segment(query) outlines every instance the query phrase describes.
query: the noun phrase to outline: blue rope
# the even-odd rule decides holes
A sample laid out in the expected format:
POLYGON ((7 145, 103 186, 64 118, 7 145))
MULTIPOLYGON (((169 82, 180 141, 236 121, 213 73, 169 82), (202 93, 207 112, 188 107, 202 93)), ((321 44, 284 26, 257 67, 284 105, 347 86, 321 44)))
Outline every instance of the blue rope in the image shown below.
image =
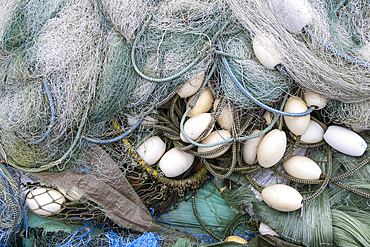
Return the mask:
POLYGON ((141 100, 135 103, 128 104, 126 107, 129 108, 134 107, 139 105, 147 100, 154 90, 157 84, 158 83, 154 83, 152 86, 152 87, 146 96, 141 100))
POLYGON ((309 35, 321 43, 328 49, 340 57, 350 62, 366 67, 370 67, 370 64, 357 59, 350 56, 338 50, 327 43, 322 39, 315 35, 308 27, 304 27, 303 30, 309 35))
POLYGON ((343 8, 343 6, 347 0, 342 0, 336 7, 333 12, 336 14, 339 10, 342 6, 343 8))
POLYGON ((46 138, 50 133, 54 124, 55 120, 55 109, 52 97, 47 83, 46 78, 44 78, 43 81, 43 83, 47 97, 49 102, 51 114, 51 117, 49 125, 47 130, 40 139, 33 141, 26 141, 29 143, 34 144, 38 144, 46 139, 46 138))
MULTIPOLYGON (((264 104, 257 99, 249 92, 248 92, 238 80, 233 73, 225 57, 226 56, 222 56, 222 60, 229 74, 232 78, 236 85, 240 88, 243 93, 255 103, 265 109, 280 115, 292 117, 300 117, 305 116, 309 114, 314 110, 313 108, 309 108, 307 111, 299 113, 290 113, 275 109, 264 104)), ((218 46, 220 51, 222 51, 222 46, 219 40, 218 41, 218 46)))
POLYGON ((144 117, 143 117, 135 123, 130 129, 121 135, 111 139, 106 140, 102 140, 90 138, 85 136, 81 136, 82 138, 90 142, 101 144, 105 144, 112 143, 118 141, 132 133, 141 123, 144 119, 144 117))

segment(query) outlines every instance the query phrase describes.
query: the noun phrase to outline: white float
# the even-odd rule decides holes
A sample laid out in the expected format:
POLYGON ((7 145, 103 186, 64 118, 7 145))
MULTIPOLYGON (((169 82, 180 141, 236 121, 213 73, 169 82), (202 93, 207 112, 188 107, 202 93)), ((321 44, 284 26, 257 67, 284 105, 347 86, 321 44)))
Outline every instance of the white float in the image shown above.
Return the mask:
POLYGON ((325 107, 327 103, 327 99, 323 96, 315 92, 310 91, 306 91, 304 94, 304 99, 306 103, 309 107, 315 106, 316 107, 315 110, 319 110, 325 107))
MULTIPOLYGON (((310 122, 310 114, 308 114, 308 115, 300 117, 292 117, 284 116, 284 120, 289 130, 296 135, 303 135, 307 130, 309 126, 310 122)), ((293 96, 286 103, 284 109, 285 112, 292 113, 300 113, 304 112, 308 110, 308 108, 301 98, 293 96)))
POLYGON ((362 156, 365 151, 367 147, 367 144, 363 138, 355 132, 343 127, 337 126, 330 126, 325 133, 324 136, 325 141, 332 147, 338 151, 351 156, 362 156))
POLYGON ((57 187, 58 191, 62 193, 64 197, 68 199, 68 200, 72 202, 77 201, 78 201, 83 197, 82 193, 80 193, 79 189, 75 186, 74 186, 69 190, 67 191, 60 187, 57 187))
POLYGON ((266 124, 269 125, 272 123, 274 117, 273 113, 269 112, 271 111, 266 111, 263 116, 266 121, 266 124))
POLYGON ((41 216, 48 216, 59 213, 62 209, 61 205, 65 202, 65 197, 58 191, 53 189, 47 188, 38 188, 28 192, 28 193, 26 197, 26 202, 29 209, 34 213, 41 216))
POLYGON ((309 7, 309 3, 304 0, 271 0, 271 6, 275 16, 284 27, 289 31, 293 33, 297 33, 301 32, 304 27, 310 24, 312 18, 311 13, 309 7))
POLYGON ((194 156, 191 154, 181 151, 180 150, 176 148, 172 148, 164 154, 159 162, 159 167, 165 175, 165 176, 170 178, 179 176, 190 168, 194 160, 194 156))
POLYGON ((257 160, 259 164, 263 167, 268 168, 276 164, 283 156, 285 152, 287 143, 286 135, 284 131, 279 131, 278 129, 274 129, 265 135, 261 142, 260 142, 259 146, 257 150, 257 160))
POLYGON ((285 171, 290 175, 296 178, 304 179, 309 180, 317 180, 321 177, 320 176, 322 173, 321 169, 314 161, 307 157, 299 155, 294 155, 282 163, 285 171))
POLYGON ((193 78, 186 81, 178 91, 177 94, 181 97, 179 98, 184 98, 189 97, 195 94, 200 88, 204 80, 205 74, 205 73, 202 69, 200 72, 196 74, 193 78))
POLYGON ((282 59, 280 53, 278 52, 270 38, 264 34, 257 34, 253 39, 253 48, 255 55, 261 64, 265 66, 266 68, 271 69, 275 69, 275 66, 282 63, 282 59))
POLYGON ((310 123, 308 128, 306 132, 301 136, 301 140, 302 142, 310 144, 319 142, 323 140, 324 139, 323 135, 324 136, 325 131, 319 124, 314 121, 310 120, 310 123))
MULTIPOLYGON (((184 124, 183 128, 186 135, 192 140, 196 140, 203 132, 208 127, 212 120, 212 117, 210 113, 203 113, 194 116, 187 120, 184 124)), ((183 142, 189 143, 189 142, 184 136, 181 132, 180 137, 183 142)), ((208 135, 212 132, 212 128, 211 128, 208 134, 208 135)))
MULTIPOLYGON (((217 119, 217 123, 224 129, 230 130, 232 127, 234 119, 234 112, 231 108, 229 104, 227 104, 223 109, 221 113, 217 119)), ((215 111, 219 102, 219 98, 214 101, 214 105, 213 110, 215 111)))
POLYGON ((262 198, 268 206, 275 209, 279 211, 286 212, 295 211, 303 206, 302 202, 303 198, 299 192, 293 188, 289 186, 282 184, 274 184, 267 187, 263 189, 261 194, 262 198))
POLYGON ((261 222, 259 229, 260 234, 263 235, 269 235, 273 236, 280 237, 278 233, 277 233, 273 230, 267 225, 261 222))
MULTIPOLYGON (((264 136, 264 134, 262 134, 262 135, 256 138, 246 140, 243 144, 242 149, 242 155, 243 159, 246 163, 250 165, 254 164, 255 161, 257 156, 257 152, 259 145, 262 140, 264 136)), ((253 130, 250 135, 252 136, 257 134, 261 132, 260 130, 253 130)))
MULTIPOLYGON (((209 88, 205 88, 200 94, 198 99, 197 101, 191 110, 189 111, 188 116, 191 117, 196 115, 199 114, 208 112, 208 110, 212 107, 213 99, 213 95, 210 89, 209 88)), ((189 100, 187 104, 187 108, 189 108, 190 103, 191 103, 195 96, 194 94, 189 100)))
POLYGON ((166 149, 166 146, 162 139, 157 136, 153 136, 147 140, 142 144, 141 144, 137 150, 137 152, 142 159, 149 165, 152 165, 156 163, 161 158, 164 153, 166 149))
MULTIPOLYGON (((229 131, 227 130, 220 130, 212 132, 207 138, 206 138, 200 143, 203 144, 212 144, 220 142, 231 138, 231 135, 229 131)), ((217 145, 217 146, 205 148, 203 147, 198 147, 198 152, 202 153, 212 151, 222 146, 223 145, 217 145)), ((220 156, 224 154, 230 147, 230 146, 220 152, 217 153, 212 155, 205 156, 205 158, 215 158, 220 156)))

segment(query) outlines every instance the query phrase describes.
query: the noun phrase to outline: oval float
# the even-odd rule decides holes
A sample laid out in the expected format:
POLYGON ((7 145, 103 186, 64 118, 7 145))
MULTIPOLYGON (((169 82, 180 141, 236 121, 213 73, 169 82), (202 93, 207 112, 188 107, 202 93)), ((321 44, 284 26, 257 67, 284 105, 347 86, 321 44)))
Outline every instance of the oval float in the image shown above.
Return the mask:
MULTIPOLYGON (((243 159, 246 163, 250 165, 254 164, 255 161, 257 156, 257 152, 259 145, 262 140, 264 136, 264 134, 262 134, 262 135, 256 138, 246 140, 243 144, 242 149, 242 153, 243 159)), ((261 132, 260 130, 253 130, 250 135, 252 136, 257 134, 261 132)))
POLYGON ((182 86, 178 91, 177 94, 181 97, 179 98, 184 98, 189 97, 195 94, 200 88, 204 80, 205 74, 205 73, 202 69, 200 72, 195 75, 194 76, 192 79, 188 79, 182 86))
POLYGON ((157 136, 153 136, 147 140, 142 144, 141 144, 137 150, 137 152, 142 159, 149 165, 152 165, 156 163, 161 158, 164 153, 166 149, 166 146, 164 142, 157 136))
MULTIPOLYGON (((198 114, 188 119, 185 123, 183 127, 185 134, 192 140, 196 140, 203 132, 208 127, 212 120, 212 117, 210 113, 201 113, 203 114, 198 114)), ((183 142, 189 143, 189 142, 184 136, 181 132, 180 137, 183 142)), ((211 127, 209 134, 208 132, 208 136, 211 133, 212 129, 211 127)))
MULTIPOLYGON (((284 116, 284 120, 289 130, 296 135, 303 135, 307 130, 309 126, 310 122, 310 114, 308 114, 308 115, 300 117, 292 117, 284 116)), ((286 103, 284 110, 285 112, 294 113, 299 113, 304 112, 308 110, 308 108, 301 98, 299 98, 294 96, 289 99, 286 103)))
POLYGON ((67 191, 60 187, 57 187, 59 192, 61 192, 64 196, 66 198, 70 201, 72 202, 77 201, 79 201, 83 196, 80 192, 78 188, 75 186, 74 186, 69 190, 67 191))
MULTIPOLYGON (((227 104, 223 109, 221 113, 217 119, 217 123, 224 129, 230 130, 232 127, 234 119, 234 112, 231 108, 229 104, 227 104)), ((216 99, 214 102, 214 105, 213 110, 215 111, 217 107, 219 100, 220 99, 216 99)))
POLYGON ((298 191, 291 187, 283 184, 274 184, 267 187, 263 189, 261 194, 262 198, 268 206, 275 209, 279 211, 286 212, 295 211, 303 206, 302 202, 303 198, 301 194, 298 191))
POLYGON ((313 107, 312 106, 316 107, 315 110, 319 110, 325 107, 327 103, 327 99, 323 96, 315 92, 310 91, 306 91, 304 94, 304 98, 306 103, 309 107, 313 107))
POLYGON ((34 213, 41 216, 48 216, 59 213, 62 209, 62 205, 65 201, 65 197, 58 191, 53 189, 47 188, 38 188, 29 192, 26 197, 26 202, 29 209, 34 213))
POLYGON ((272 112, 266 111, 263 116, 265 120, 267 125, 270 125, 272 123, 274 116, 272 112))
POLYGON ((322 173, 321 169, 314 161, 307 157, 299 155, 294 155, 290 157, 290 158, 283 162, 283 166, 286 172, 290 175, 296 178, 304 179, 309 180, 317 180, 321 177, 320 176, 322 173))
POLYGON ((332 147, 338 151, 351 156, 362 156, 365 151, 367 147, 367 144, 363 138, 355 132, 343 127, 337 126, 330 126, 325 133, 324 136, 325 141, 332 147))
MULTIPOLYGON (((212 107, 213 99, 213 95, 210 89, 209 88, 205 88, 200 94, 198 99, 194 106, 193 107, 188 113, 188 116, 191 117, 196 115, 199 114, 208 112, 208 110, 212 107)), ((189 100, 187 104, 187 108, 189 108, 190 103, 191 103, 195 96, 192 96, 189 100)))
POLYGON ((274 129, 265 135, 265 136, 260 143, 258 148, 257 151, 257 160, 259 164, 263 167, 268 168, 276 164, 283 156, 285 152, 287 143, 286 135, 284 131, 279 131, 278 129, 274 129))
MULTIPOLYGON (((227 130, 219 130, 213 132, 206 138, 200 143, 203 144, 213 144, 231 138, 231 135, 229 131, 227 130)), ((212 151, 218 148, 223 145, 216 145, 218 146, 203 148, 205 147, 198 147, 198 152, 200 152, 200 153, 212 151)), ((224 154, 230 147, 230 146, 217 153, 212 155, 204 156, 206 158, 215 158, 220 156, 224 154)))
POLYGON ((323 140, 325 131, 319 124, 311 120, 308 128, 306 132, 301 136, 301 140, 302 142, 310 144, 319 142, 323 140))
POLYGON ((176 177, 180 175, 186 171, 190 168, 194 160, 194 156, 191 154, 181 151, 180 150, 176 148, 172 148, 164 154, 159 162, 159 167, 165 175, 167 177, 176 177))
POLYGON ((271 69, 275 69, 275 66, 282 63, 282 59, 280 54, 275 47, 270 38, 269 38, 264 34, 257 34, 253 39, 253 48, 255 55, 261 64, 265 66, 266 68, 271 69))
POLYGON ((302 0, 271 0, 271 5, 275 16, 285 28, 289 31, 293 33, 297 33, 301 32, 304 27, 310 24, 312 18, 310 10, 306 1, 302 0))

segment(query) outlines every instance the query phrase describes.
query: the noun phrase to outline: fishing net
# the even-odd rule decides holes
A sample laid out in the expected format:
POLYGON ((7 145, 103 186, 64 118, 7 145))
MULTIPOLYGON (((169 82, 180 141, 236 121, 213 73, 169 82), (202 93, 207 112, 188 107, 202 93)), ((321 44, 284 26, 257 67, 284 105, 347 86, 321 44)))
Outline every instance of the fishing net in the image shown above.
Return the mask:
POLYGON ((161 215, 158 221, 165 225, 170 225, 175 227, 180 230, 196 236, 201 239, 212 232, 212 242, 225 238, 229 235, 236 235, 243 236, 247 241, 256 235, 254 228, 248 221, 248 216, 241 217, 231 210, 229 206, 219 193, 217 188, 211 183, 209 183, 202 188, 198 190, 196 195, 191 196, 190 200, 181 202, 177 208, 167 213, 161 215), (228 223, 232 221, 233 222, 232 226, 228 223), (236 225, 240 222, 243 222, 243 224, 236 225), (203 223, 199 224, 199 219, 203 223))
MULTIPOLYGON (((252 36, 247 30, 243 30, 239 23, 227 28, 227 31, 231 33, 237 32, 237 35, 223 36, 219 40, 224 52, 231 54, 237 57, 226 57, 227 62, 236 78, 254 97, 263 103, 268 105, 272 105, 280 100, 283 93, 288 93, 292 85, 292 81, 287 77, 282 76, 278 71, 270 70, 265 67, 255 59, 252 44, 252 36)), ((226 67, 222 64, 220 71, 221 82, 220 84, 226 98, 237 105, 245 108, 244 110, 252 109, 257 107, 257 105, 244 95, 240 88, 236 85, 226 67)))
POLYGON ((226 21, 227 13, 225 7, 221 1, 199 1, 195 2, 183 1, 163 1, 158 3, 155 14, 148 19, 137 36, 133 48, 133 54, 132 61, 136 71, 142 77, 137 79, 135 88, 131 91, 126 92, 131 100, 127 113, 133 116, 141 116, 153 110, 154 106, 163 104, 162 100, 168 99, 174 93, 178 90, 180 85, 191 79, 198 74, 207 71, 213 59, 212 54, 206 54, 206 49, 212 47, 212 42, 215 38, 215 34, 220 30, 226 21))
POLYGON ((368 129, 370 124, 369 121, 369 101, 367 101, 356 103, 346 103, 334 100, 329 100, 324 113, 333 123, 342 124, 362 129, 368 129))
MULTIPOLYGON (((81 128, 86 118, 86 112, 94 94, 98 56, 98 50, 97 41, 101 39, 102 34, 99 15, 97 9, 92 2, 70 2, 60 9, 57 17, 44 21, 42 27, 28 44, 37 43, 27 49, 23 47, 13 53, 12 59, 6 70, 6 76, 2 86, 1 119, 2 132, 1 141, 4 157, 11 157, 9 162, 28 168, 37 167, 56 161, 60 163, 70 155, 76 145, 75 133, 70 132, 71 128, 81 128)), ((45 9, 51 6, 45 5, 45 9)), ((37 10, 42 12, 42 8, 37 10)), ((21 42, 26 42, 28 38, 21 42)))
POLYGON ((106 0, 102 0, 101 3, 103 11, 106 13, 106 17, 108 17, 114 26, 116 30, 120 32, 126 39, 128 43, 132 44, 135 39, 135 32, 140 26, 142 22, 148 14, 154 11, 153 1, 145 0, 116 1, 106 0))
POLYGON ((0 187, 1 191, 0 210, 0 243, 8 243, 15 244, 16 240, 16 234, 19 230, 19 227, 22 220, 22 216, 24 211, 24 204, 22 196, 20 192, 19 184, 14 175, 3 163, 0 163, 0 187))
POLYGON ((366 1, 359 1, 331 1, 327 2, 327 8, 329 12, 330 24, 331 35, 336 46, 341 48, 342 50, 362 59, 366 62, 369 62, 368 51, 369 35, 368 37, 369 25, 369 20, 368 9, 369 7, 366 1))
MULTIPOLYGON (((234 15, 247 30, 250 31, 253 37, 260 34, 266 35, 276 49, 282 60, 282 66, 294 80, 298 84, 302 87, 323 95, 327 98, 339 100, 345 102, 356 102, 368 100, 368 67, 357 54, 346 54, 342 53, 342 47, 336 47, 331 36, 330 16, 335 14, 331 10, 337 3, 330 1, 303 1, 302 7, 296 7, 284 2, 278 7, 273 7, 270 1, 261 1, 255 2, 235 0, 230 0, 228 3, 234 15), (297 25, 301 25, 300 21, 304 18, 299 17, 298 11, 306 11, 306 8, 311 17, 307 23, 303 23, 302 27, 304 32, 299 31, 292 33, 285 28, 284 24, 289 23, 288 18, 292 18, 297 25)), ((366 11, 366 7, 362 9, 357 9, 357 13, 353 17, 351 12, 347 12, 353 19, 350 25, 362 26, 362 20, 366 19, 365 15, 361 15, 361 20, 358 12, 366 11)), ((339 11, 345 11, 349 10, 347 8, 339 11)))
MULTIPOLYGON (((5 166, 1 165, 0 185, 4 194, 0 238, 10 242, 19 233, 30 246, 192 246, 206 243, 210 246, 228 246, 223 240, 230 235, 240 236, 256 245, 294 246, 343 245, 369 245, 368 229, 364 215, 369 211, 368 167, 369 153, 354 158, 334 151, 322 141, 312 144, 303 143, 287 127, 282 116, 285 103, 290 96, 302 97, 307 88, 331 99, 324 110, 313 112, 313 107, 302 113, 292 113, 295 117, 307 114, 326 131, 326 124, 338 123, 360 128, 368 128, 368 69, 368 4, 364 1, 343 1, 303 0, 289 5, 289 1, 260 1, 224 0, 212 1, 164 0, 96 1, 88 0, 28 1, 1 2, 0 35, 0 154, 9 166, 20 170, 18 175, 32 177, 36 182, 27 185, 25 191, 35 187, 65 191, 66 202, 61 205, 61 210, 43 219, 27 213, 21 227, 23 201, 5 166), (252 165, 243 161, 242 142, 264 135, 273 129, 284 132, 288 138, 285 154, 273 167, 263 169, 256 160, 252 165), (137 152, 145 141, 155 136, 165 144, 165 152, 175 148, 193 156, 194 160, 186 172, 175 177, 167 177, 158 162, 150 166, 137 152), (292 212, 279 212, 262 202, 261 190, 275 183, 290 185, 303 195, 303 208, 292 212), (209 110, 211 121, 195 140, 183 141, 184 127, 204 92, 211 94, 213 99, 209 110), (317 181, 297 179, 286 173, 280 164, 296 153, 313 158, 324 172, 317 181), (259 62, 252 43, 259 34, 268 37, 283 61, 273 69, 268 69, 259 62), (210 131, 228 131, 229 137, 212 144, 206 143, 205 138, 210 131), (283 238, 259 236, 258 227, 261 222, 267 224, 283 238), (186 83, 192 87, 196 81, 200 87, 193 97, 181 95, 178 90, 186 83), (306 21, 292 14, 301 3, 303 12, 308 11, 311 17, 306 21), (298 32, 288 31, 286 22, 293 23, 298 20, 298 32), (75 200, 68 198, 67 194, 75 190, 81 195, 75 200), (232 116, 227 127, 220 119, 226 115, 232 116), (262 132, 252 136, 256 128, 262 132)), ((368 140, 364 131, 361 136, 368 140)))

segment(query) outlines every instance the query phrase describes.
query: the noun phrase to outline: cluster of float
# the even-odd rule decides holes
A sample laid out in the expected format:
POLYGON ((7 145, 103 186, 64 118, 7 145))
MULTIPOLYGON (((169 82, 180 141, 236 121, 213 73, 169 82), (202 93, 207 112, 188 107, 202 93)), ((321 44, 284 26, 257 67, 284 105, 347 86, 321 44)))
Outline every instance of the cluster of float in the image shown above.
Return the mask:
POLYGON ((79 190, 78 188, 74 186, 69 190, 67 191, 60 187, 58 187, 55 189, 46 186, 42 187, 38 187, 30 191, 26 196, 26 203, 28 208, 34 213, 40 216, 49 216, 57 214, 61 212, 64 208, 64 203, 69 202, 75 202, 80 200, 83 198, 83 194, 79 190))
MULTIPOLYGON (((317 123, 311 120, 309 114, 301 117, 292 117, 284 116, 284 121, 290 132, 301 137, 303 143, 312 144, 325 140, 327 144, 338 151, 351 156, 361 156, 367 148, 367 144, 363 138, 354 131, 340 126, 330 126, 326 131, 317 123)), ((174 147, 166 152, 166 145, 160 137, 154 136, 144 142, 137 150, 140 157, 150 166, 157 164, 166 177, 174 178, 186 172, 192 165, 195 159, 194 155, 185 152, 174 147)), ((287 144, 286 134, 283 130, 273 129, 267 133, 246 141, 242 144, 242 156, 245 163, 251 165, 257 163, 265 168, 273 167, 285 155, 287 144)), ((63 208, 63 203, 70 201, 79 201, 82 197, 77 188, 73 188, 67 192, 61 188, 57 190, 50 188, 37 188, 27 193, 26 202, 30 210, 41 216, 48 216, 59 213, 63 208)), ((189 143, 188 139, 195 141, 207 128, 213 121, 212 116, 209 112, 213 104, 213 110, 217 109, 218 101, 214 99, 210 88, 205 88, 199 95, 198 100, 188 113, 189 118, 184 124, 183 128, 187 138, 181 133, 180 137, 183 142, 189 143)), ((286 212, 296 210, 302 207, 302 195, 292 187, 281 184, 277 184, 264 187, 261 197, 271 207, 277 210, 286 212)), ((320 168, 314 161, 307 157, 299 155, 294 155, 282 163, 285 171, 290 175, 299 179, 316 180, 320 179, 322 172, 320 168)), ((218 130, 211 129, 200 144, 211 145, 232 138, 230 130, 234 121, 234 113, 230 105, 226 105, 216 121, 222 129, 218 130)), ((296 96, 291 97, 285 105, 284 112, 298 113, 307 111, 310 106, 318 110, 326 106, 326 100, 318 94, 306 91, 304 100, 296 96)), ((195 94, 199 90, 205 75, 202 71, 190 81, 185 83, 178 93, 181 98, 189 97, 187 108, 195 94)), ((222 145, 218 145, 211 147, 198 147, 198 152, 203 153, 215 150, 222 145)), ((204 155, 206 159, 216 158, 223 155, 230 147, 211 155, 204 155)), ((272 123, 273 114, 267 111, 264 117, 268 125, 272 123)), ((253 130, 250 135, 257 135, 262 130, 253 130)), ((150 122, 157 121, 154 119, 145 119, 150 122)))
MULTIPOLYGON (((301 141, 308 144, 317 143, 323 140, 334 149, 345 154, 353 156, 361 156, 367 148, 367 144, 363 138, 354 131, 340 126, 330 126, 326 131, 317 123, 311 120, 309 114, 301 117, 292 117, 284 116, 284 121, 290 132, 301 137, 301 141)), ((195 157, 191 154, 187 153, 176 148, 172 148, 166 152, 166 145, 160 137, 154 136, 144 142, 137 150, 141 158, 149 165, 157 164, 166 177, 174 178, 186 172, 193 164, 195 157)), ((242 152, 244 162, 250 165, 257 163, 265 168, 273 167, 285 155, 287 144, 286 134, 283 130, 274 129, 256 138, 247 140, 243 143, 242 152)), ((213 110, 217 109, 218 99, 214 100, 213 94, 209 88, 205 88, 200 94, 195 104, 188 112, 189 119, 184 123, 183 128, 186 138, 182 132, 180 137, 183 142, 189 143, 189 139, 195 141, 208 127, 213 121, 212 116, 209 112, 213 105, 213 110)), ((29 192, 26 199, 28 207, 37 215, 48 216, 60 212, 63 208, 66 198, 70 201, 80 200, 82 196, 77 189, 72 189, 67 193, 62 189, 56 190, 49 188, 37 188, 29 192)), ((262 199, 271 207, 277 210, 286 212, 296 210, 302 207, 302 196, 298 191, 291 187, 281 184, 275 184, 262 189, 262 199)), ((278 17, 290 32, 298 34, 311 20, 310 12, 301 4, 301 1, 292 2, 289 12, 281 0, 273 0, 272 4, 278 17), (294 13, 301 13, 298 17, 294 13)), ((319 180, 322 172, 319 166, 312 160, 304 156, 294 155, 282 163, 287 174, 300 179, 319 180)), ((270 69, 275 69, 277 65, 281 64, 282 60, 270 39, 265 35, 256 35, 253 40, 253 49, 258 60, 266 67, 270 69)), ((230 130, 234 121, 234 114, 230 105, 226 105, 216 120, 221 129, 217 130, 210 129, 206 136, 200 144, 211 145, 232 138, 230 130)), ((318 110, 326 106, 326 99, 314 92, 305 92, 304 100, 296 96, 291 97, 285 105, 284 112, 301 113, 307 111, 310 106, 318 110)), ((187 81, 178 92, 179 98, 188 98, 188 108, 204 81, 205 71, 200 71, 191 81, 187 81)), ((198 152, 203 153, 215 150, 222 145, 210 147, 198 147, 198 152)), ((216 158, 224 154, 229 149, 226 148, 220 152, 210 155, 204 155, 206 159, 216 158)), ((272 120, 272 113, 267 112, 264 117, 268 125, 272 120)), ((149 123, 153 123, 157 120, 148 117, 144 120, 149 123)), ((253 130, 250 135, 257 135, 262 130, 253 130)), ((128 123, 135 124, 136 118, 129 118, 128 123)))
MULTIPOLYGON (((317 143, 323 140, 337 151, 353 156, 360 156, 365 152, 367 145, 364 139, 354 131, 338 126, 331 126, 325 131, 319 124, 312 120, 310 114, 300 117, 292 117, 284 116, 284 122, 291 133, 300 136, 303 143, 312 144, 317 143)), ((176 177, 184 173, 191 167, 194 160, 194 155, 173 148, 166 152, 166 146, 159 136, 153 136, 142 144, 137 151, 142 159, 149 165, 154 165, 159 161, 158 165, 164 175, 170 178, 176 177)), ((287 144, 286 132, 274 128, 266 134, 263 134, 256 138, 250 139, 244 142, 242 148, 242 154, 244 162, 250 165, 257 163, 265 168, 273 167, 285 155, 287 144)), ((189 118, 184 124, 183 128, 187 138, 181 133, 181 140, 189 144, 188 138, 194 141, 203 133, 212 122, 212 115, 208 112, 211 108, 216 109, 218 101, 213 102, 213 95, 207 87, 200 93, 198 101, 189 112, 189 118)), ((262 199, 271 207, 280 211, 293 211, 302 207, 302 196, 298 191, 291 187, 281 184, 276 184, 264 188, 262 192, 262 199)), ((294 155, 282 163, 287 174, 300 179, 313 180, 319 180, 322 173, 320 168, 314 161, 307 157, 299 155, 294 155)), ((206 137, 200 144, 214 144, 232 138, 230 131, 233 122, 234 114, 230 106, 226 105, 216 121, 222 129, 213 131, 211 128, 206 137)), ((291 97, 285 105, 284 112, 299 113, 307 111, 309 106, 319 110, 326 106, 326 99, 314 92, 305 92, 304 100, 296 96, 291 97)), ((205 159, 216 158, 224 154, 229 149, 227 148, 218 153, 204 156, 205 159)), ((222 145, 211 147, 198 147, 199 153, 215 150, 222 145)), ((264 115, 267 124, 271 124, 272 114, 268 112, 264 115)), ((262 130, 253 130, 250 135, 257 135, 262 130)), ((181 92, 181 98, 192 96, 181 92)), ((190 97, 188 105, 193 101, 190 97)))

